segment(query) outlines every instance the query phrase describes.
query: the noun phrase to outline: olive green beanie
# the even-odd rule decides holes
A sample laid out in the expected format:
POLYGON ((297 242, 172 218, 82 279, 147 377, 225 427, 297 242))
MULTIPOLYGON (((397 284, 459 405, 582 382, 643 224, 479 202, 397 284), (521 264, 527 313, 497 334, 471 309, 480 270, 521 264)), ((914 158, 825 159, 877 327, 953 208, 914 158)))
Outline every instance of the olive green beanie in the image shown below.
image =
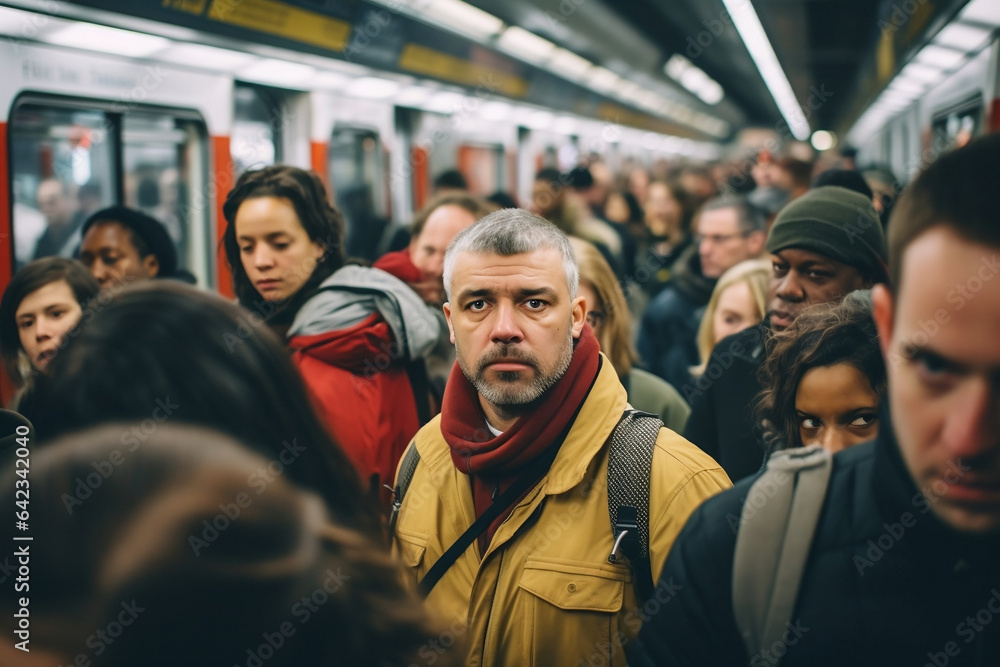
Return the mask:
POLYGON ((858 193, 839 186, 824 186, 813 189, 784 207, 778 215, 768 235, 766 249, 772 254, 788 248, 797 248, 814 252, 854 267, 878 282, 888 281, 886 238, 871 200, 858 193))

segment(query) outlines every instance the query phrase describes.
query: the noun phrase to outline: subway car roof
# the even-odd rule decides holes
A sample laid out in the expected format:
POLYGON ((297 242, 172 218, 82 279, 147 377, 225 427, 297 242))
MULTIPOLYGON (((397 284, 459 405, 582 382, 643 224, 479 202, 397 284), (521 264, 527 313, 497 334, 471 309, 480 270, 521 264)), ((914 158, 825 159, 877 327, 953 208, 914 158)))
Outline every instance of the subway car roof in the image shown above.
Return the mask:
MULTIPOLYGON (((30 0, 12 0, 0 4, 33 11, 36 18, 27 21, 17 9, 0 9, 0 33, 11 37, 119 53, 123 43, 60 29, 60 19, 85 20, 170 40, 143 54, 154 60, 183 43, 194 43, 306 65, 299 73, 301 86, 348 81, 359 96, 392 95, 408 84, 455 85, 467 94, 486 93, 557 112, 572 113, 694 141, 727 143, 744 127, 768 127, 803 141, 819 130, 831 130, 863 142, 866 127, 877 128, 897 106, 920 95, 920 88, 955 70, 992 38, 1000 22, 1000 10, 994 0, 903 0, 899 2, 780 0, 444 0, 174 0, 138 3, 127 0, 82 0, 48 5, 30 0)), ((272 72, 238 63, 240 79, 276 77, 285 85, 296 86, 294 70, 272 72)), ((225 67, 225 52, 199 59, 199 67, 225 67)), ((413 93, 414 107, 426 103, 413 93)))

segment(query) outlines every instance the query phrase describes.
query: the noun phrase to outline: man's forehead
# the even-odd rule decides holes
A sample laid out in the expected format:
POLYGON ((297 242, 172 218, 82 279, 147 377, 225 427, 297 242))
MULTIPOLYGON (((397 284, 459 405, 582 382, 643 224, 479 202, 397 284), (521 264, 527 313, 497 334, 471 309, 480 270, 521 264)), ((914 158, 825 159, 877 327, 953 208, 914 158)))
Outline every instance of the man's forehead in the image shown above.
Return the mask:
POLYGON ((722 208, 703 211, 699 218, 699 225, 734 225, 738 224, 738 214, 736 209, 731 207, 722 208))
POLYGON ((488 282, 492 279, 500 277, 520 277, 530 281, 547 281, 549 286, 565 285, 566 281, 561 254, 556 248, 541 248, 531 252, 511 255, 502 255, 494 253, 481 253, 469 251, 461 251, 455 256, 454 273, 455 289, 462 289, 468 285, 458 283, 458 280, 488 282))
POLYGON ((462 229, 474 223, 476 219, 473 213, 458 205, 443 205, 434 210, 427 218, 422 234, 429 232, 433 233, 450 231, 454 230, 455 234, 462 229))

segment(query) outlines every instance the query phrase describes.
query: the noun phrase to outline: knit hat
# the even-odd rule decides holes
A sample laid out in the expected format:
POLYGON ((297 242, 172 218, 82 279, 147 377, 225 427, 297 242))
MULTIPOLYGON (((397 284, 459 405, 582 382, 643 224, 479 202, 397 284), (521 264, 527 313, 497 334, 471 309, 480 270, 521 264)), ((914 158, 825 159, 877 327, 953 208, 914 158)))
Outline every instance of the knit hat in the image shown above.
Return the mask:
POLYGON ((84 236, 91 227, 98 223, 113 222, 119 223, 131 230, 148 248, 150 253, 157 257, 159 268, 157 277, 165 278, 173 276, 177 269, 177 254, 174 244, 165 228, 160 222, 148 215, 139 211, 122 206, 115 206, 96 211, 85 222, 81 231, 84 236))
POLYGON ((766 249, 772 254, 788 248, 799 248, 817 253, 854 267, 878 281, 888 280, 886 242, 883 230, 871 200, 858 193, 839 186, 823 186, 812 190, 787 205, 778 215, 767 238, 766 249))

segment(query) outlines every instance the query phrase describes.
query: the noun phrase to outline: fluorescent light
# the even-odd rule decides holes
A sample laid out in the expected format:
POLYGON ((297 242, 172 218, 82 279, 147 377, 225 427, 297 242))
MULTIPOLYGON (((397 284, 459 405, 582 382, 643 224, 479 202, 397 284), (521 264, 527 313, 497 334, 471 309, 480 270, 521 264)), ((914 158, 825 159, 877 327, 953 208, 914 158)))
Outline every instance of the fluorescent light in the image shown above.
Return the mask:
POLYGON ((943 47, 932 44, 928 44, 923 48, 919 52, 914 59, 915 62, 942 69, 949 70, 956 67, 965 60, 965 52, 943 47))
POLYGON ((419 9, 423 13, 443 24, 475 38, 484 40, 497 34, 503 29, 503 21, 496 17, 461 0, 432 0, 419 9))
POLYGON ((810 134, 809 124, 800 105, 765 33, 751 2, 744 0, 723 0, 726 7, 741 37, 763 78, 777 106, 795 138, 803 141, 809 138, 810 134))
POLYGON ((158 59, 178 64, 217 70, 230 71, 243 67, 256 60, 256 56, 249 54, 200 44, 176 43, 164 52, 158 55, 158 59))
POLYGON ((558 74, 573 81, 577 81, 583 79, 593 67, 593 63, 568 50, 560 48, 555 51, 548 64, 549 68, 558 74))
POLYGON ((1000 26, 1000 4, 993 0, 974 0, 965 7, 960 16, 961 20, 968 22, 980 23, 990 25, 996 27, 1000 26))
POLYGON ((414 107, 419 106, 426 102, 431 95, 433 91, 428 88, 420 86, 408 86, 398 93, 394 101, 398 106, 409 106, 414 107))
POLYGON ((523 124, 530 129, 540 130, 550 127, 553 121, 553 114, 547 111, 541 110, 530 112, 523 118, 523 124))
POLYGON ((590 72, 587 79, 587 84, 590 88, 599 92, 606 93, 613 91, 621 79, 617 74, 603 67, 595 66, 590 72))
POLYGON ((674 54, 667 62, 664 67, 664 72, 670 77, 675 80, 680 80, 684 73, 686 71, 693 66, 689 60, 679 54, 674 54))
POLYGON ((907 79, 899 77, 895 77, 888 87, 888 90, 897 90, 902 92, 913 93, 914 95, 918 95, 926 89, 926 86, 917 80, 913 79, 907 79))
POLYGON ((575 134, 578 130, 578 123, 574 118, 566 116, 561 116, 555 119, 553 126, 553 130, 559 134, 570 135, 575 134))
POLYGON ((396 94, 400 87, 397 82, 377 77, 362 77, 351 82, 345 90, 345 95, 366 99, 386 99, 396 94))
POLYGON ((434 94, 430 99, 425 106, 426 109, 434 112, 449 115, 458 112, 461 108, 465 100, 465 96, 454 92, 442 91, 434 94))
POLYGON ((528 62, 538 64, 545 63, 557 48, 555 44, 526 30, 516 26, 509 26, 500 36, 497 41, 497 46, 508 53, 528 62))
POLYGON ((490 101, 482 104, 480 108, 480 115, 487 120, 497 122, 508 120, 513 112, 512 106, 506 102, 494 101, 490 101))
POLYGON ((711 79, 708 80, 697 94, 706 103, 712 105, 718 104, 724 97, 724 91, 721 85, 711 79))
POLYGON ((915 79, 922 82, 930 84, 936 82, 942 78, 944 74, 940 69, 923 64, 911 62, 901 70, 900 76, 906 79, 915 79))
POLYGON ((935 37, 933 43, 966 51, 981 45, 989 39, 991 35, 990 31, 982 28, 960 23, 951 23, 941 30, 935 37))
POLYGON ((131 31, 85 23, 77 23, 57 30, 45 37, 45 41, 58 45, 93 50, 125 56, 136 57, 143 57, 164 49, 172 44, 165 38, 131 31))
POLYGON ((324 71, 317 74, 312 80, 318 88, 330 90, 339 90, 346 86, 354 78, 340 72, 324 71))
POLYGON ((282 85, 300 85, 309 81, 316 75, 316 70, 310 66, 277 59, 263 59, 245 68, 239 72, 239 77, 245 79, 258 82, 282 85))

